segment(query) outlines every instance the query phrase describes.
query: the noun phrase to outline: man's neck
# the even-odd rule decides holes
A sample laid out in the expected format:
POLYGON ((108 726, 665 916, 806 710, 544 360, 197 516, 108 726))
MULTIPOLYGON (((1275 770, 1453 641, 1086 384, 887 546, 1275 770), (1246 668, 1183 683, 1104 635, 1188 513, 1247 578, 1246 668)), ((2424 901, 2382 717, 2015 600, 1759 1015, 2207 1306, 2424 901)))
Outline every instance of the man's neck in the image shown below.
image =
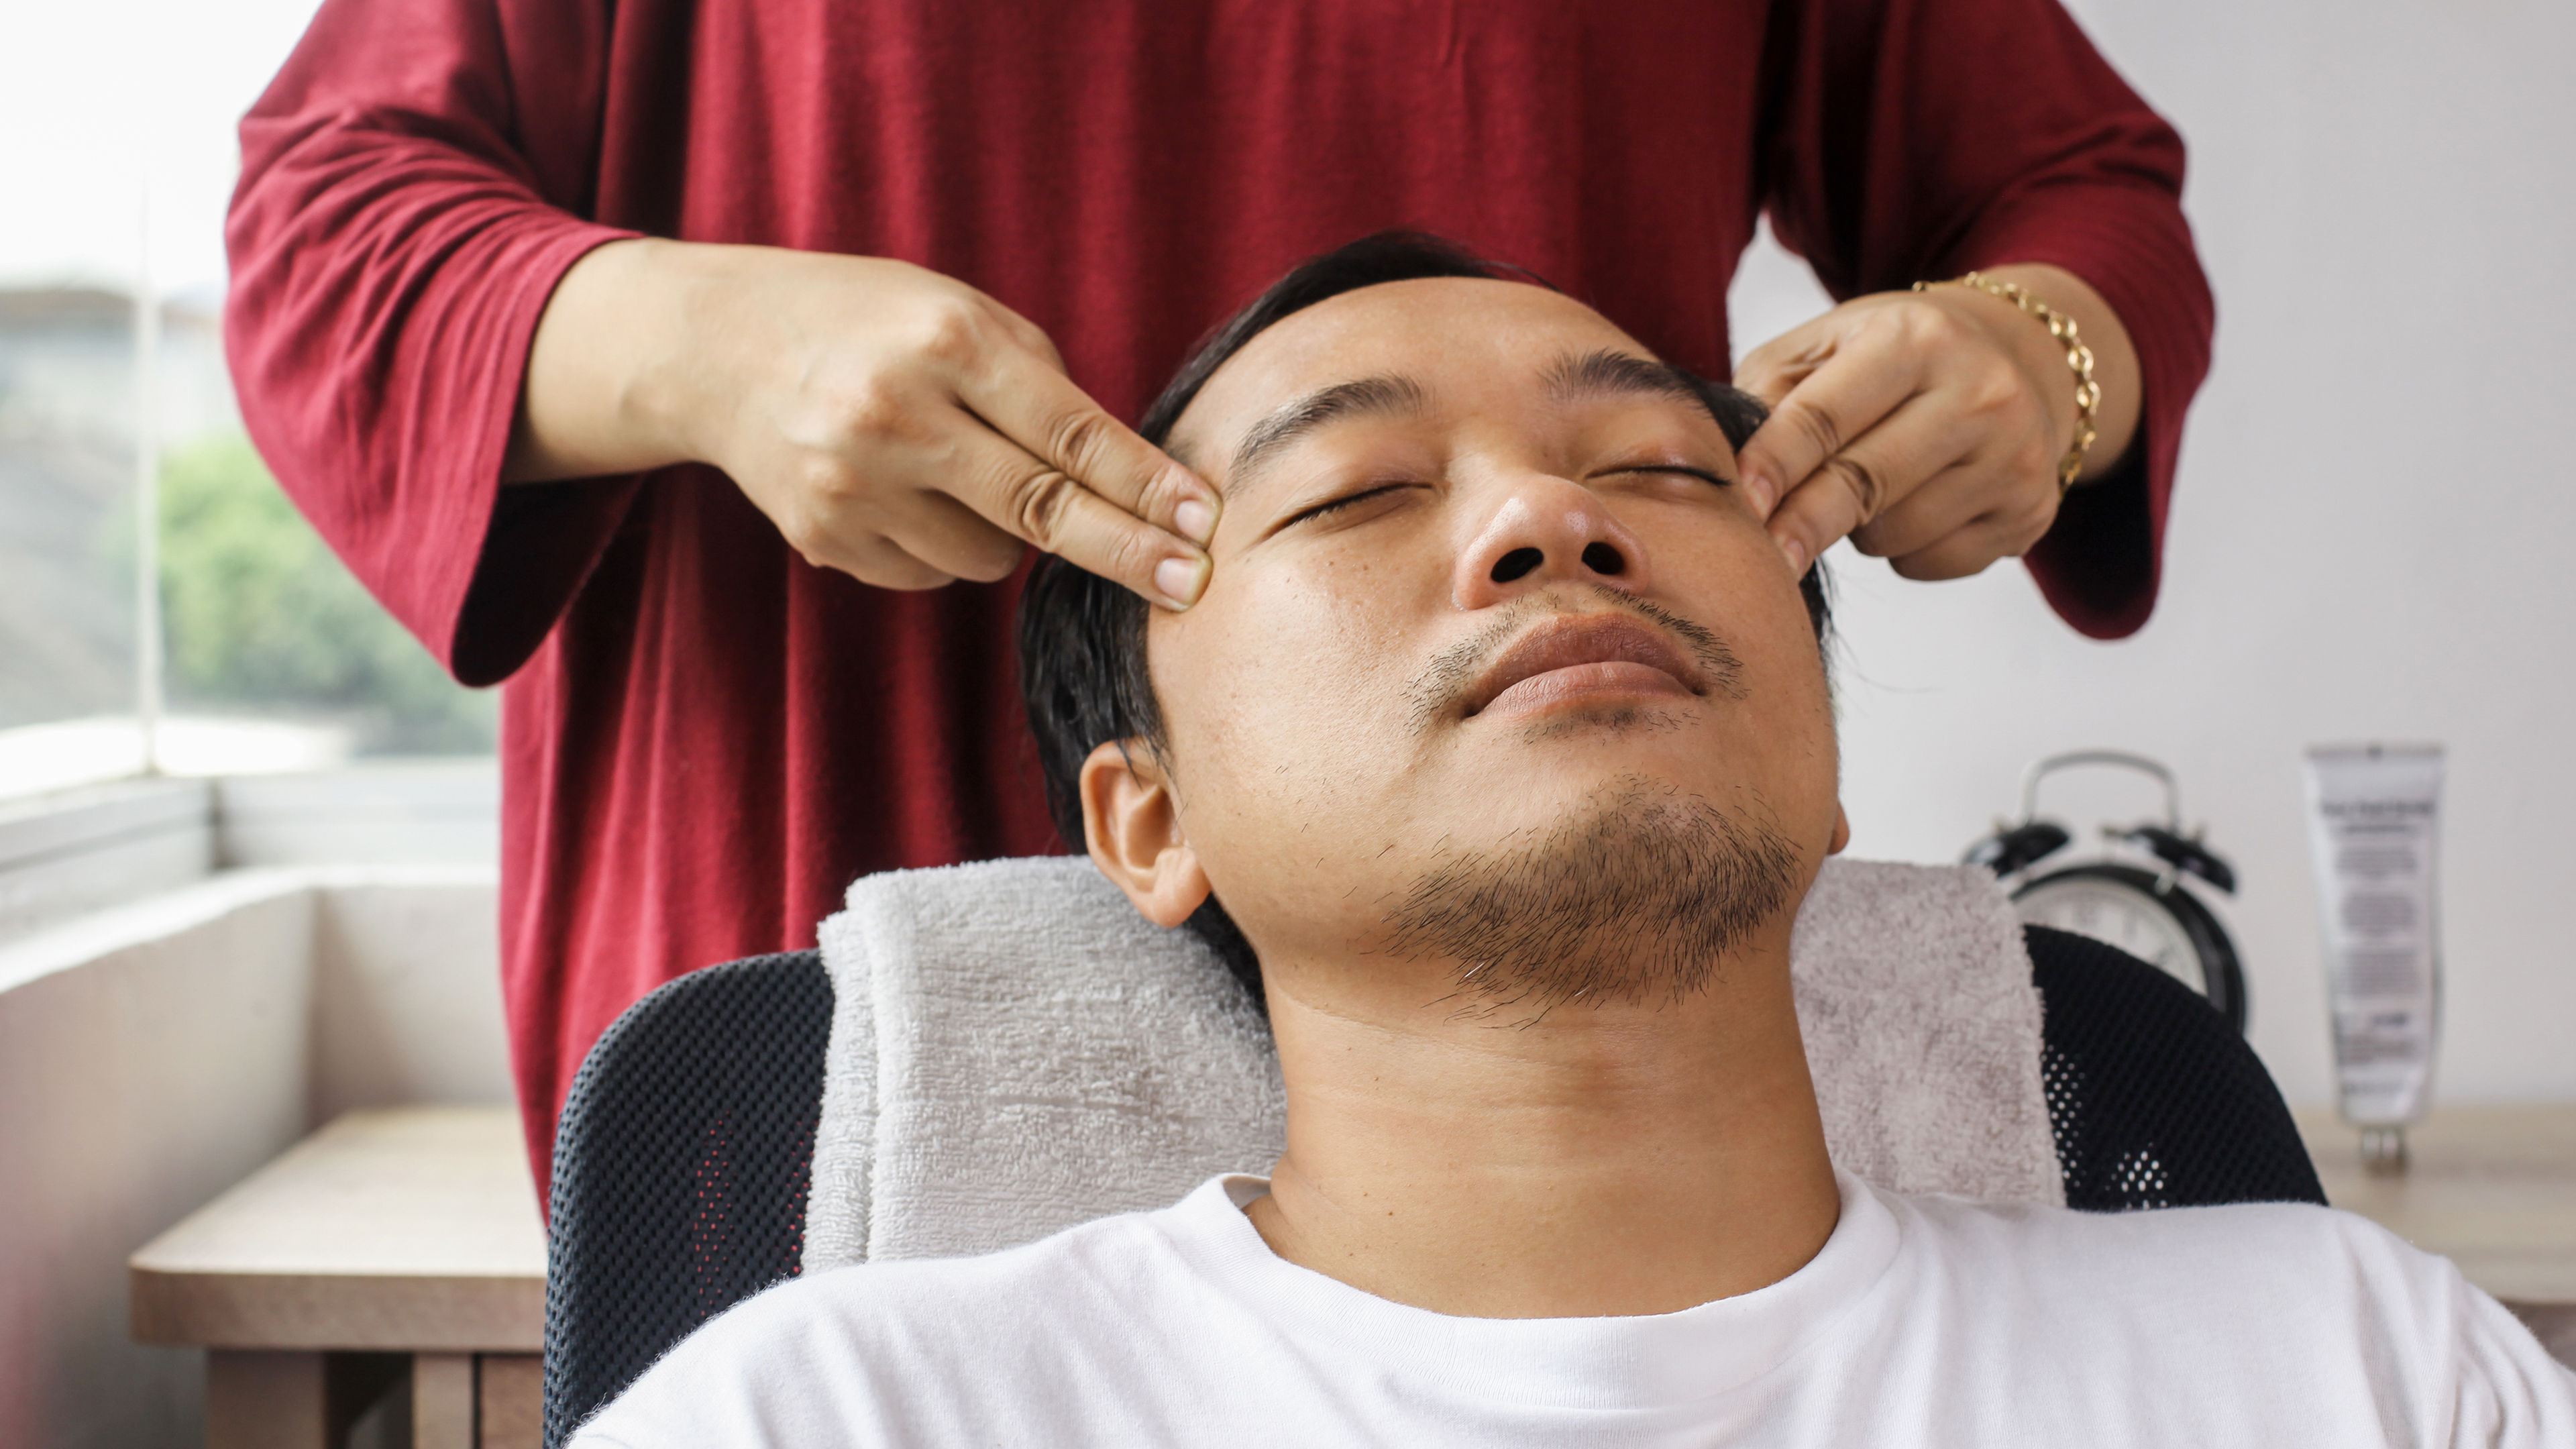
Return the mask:
POLYGON ((1274 972, 1270 1007, 1289 1099, 1288 1149, 1274 1171, 1271 1194, 1249 1209, 1256 1228, 1279 1256, 1378 1296, 1445 1314, 1495 1318, 1633 1315, 1669 1312, 1760 1288, 1794 1273, 1821 1249, 1840 1211, 1788 985, 1786 925, 1721 965, 1708 989, 1681 1003, 1561 1007, 1526 1026, 1458 1017, 1456 1000, 1424 1007, 1377 990, 1353 994, 1327 989, 1357 972, 1274 972))

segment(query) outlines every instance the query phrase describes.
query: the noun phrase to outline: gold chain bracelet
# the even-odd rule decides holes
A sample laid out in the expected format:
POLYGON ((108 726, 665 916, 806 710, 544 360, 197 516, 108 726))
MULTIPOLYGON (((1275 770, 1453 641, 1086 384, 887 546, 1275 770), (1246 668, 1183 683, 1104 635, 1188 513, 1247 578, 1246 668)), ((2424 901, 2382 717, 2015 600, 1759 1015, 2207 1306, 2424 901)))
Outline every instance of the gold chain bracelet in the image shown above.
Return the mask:
POLYGON ((2079 411, 2073 444, 2058 465, 2061 493, 2072 487, 2081 471, 2085 454, 2097 437, 2095 420, 2102 394, 2094 375, 2094 358, 2088 346, 2081 341, 2077 320, 2052 308, 2019 285, 1971 271, 1947 282, 1916 281, 1912 289, 1919 292, 1941 285, 1970 286, 2011 303, 2046 326, 2051 336, 2065 347, 2065 360, 2077 379, 2076 398, 2079 411))

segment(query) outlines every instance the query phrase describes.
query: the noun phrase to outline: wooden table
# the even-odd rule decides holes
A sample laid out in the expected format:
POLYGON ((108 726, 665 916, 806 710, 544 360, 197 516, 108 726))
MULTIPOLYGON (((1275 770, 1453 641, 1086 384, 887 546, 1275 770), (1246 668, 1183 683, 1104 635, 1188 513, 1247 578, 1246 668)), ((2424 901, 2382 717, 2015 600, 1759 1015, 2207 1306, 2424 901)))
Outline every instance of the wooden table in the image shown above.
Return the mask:
POLYGON ((2362 1168, 2356 1132, 2327 1108, 2295 1113, 2332 1205, 2371 1218, 2423 1249, 2452 1258, 2471 1281, 2515 1310, 2560 1360, 2576 1366, 2576 1105, 2443 1107, 2407 1132, 2410 1162, 2404 1174, 2379 1176, 2362 1168))
POLYGON ((208 1348, 207 1442, 211 1449, 339 1449, 359 1414, 407 1381, 415 1449, 535 1449, 540 1443, 545 1243, 516 1114, 510 1108, 406 1108, 349 1113, 323 1128, 137 1252, 130 1260, 133 1335, 141 1341, 208 1348))

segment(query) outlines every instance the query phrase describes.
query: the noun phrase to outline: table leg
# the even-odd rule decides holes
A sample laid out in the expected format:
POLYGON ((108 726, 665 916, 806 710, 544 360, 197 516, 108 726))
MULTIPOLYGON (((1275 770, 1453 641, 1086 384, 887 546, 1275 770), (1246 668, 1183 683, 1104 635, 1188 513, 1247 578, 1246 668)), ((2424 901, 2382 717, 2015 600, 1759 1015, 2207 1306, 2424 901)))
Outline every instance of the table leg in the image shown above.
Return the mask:
POLYGON ((208 1351, 205 1414, 206 1449, 338 1449, 332 1442, 326 1356, 321 1352, 215 1350, 208 1351))
POLYGON ((209 1350, 205 1423, 208 1449, 343 1449, 354 1422, 392 1386, 409 1365, 406 1356, 377 1353, 209 1350))
POLYGON ((478 1357, 478 1449, 543 1449, 543 1383, 542 1356, 535 1354, 486 1354, 478 1357))
POLYGON ((476 1449, 475 1363, 472 1354, 423 1352, 413 1356, 413 1449, 476 1449))

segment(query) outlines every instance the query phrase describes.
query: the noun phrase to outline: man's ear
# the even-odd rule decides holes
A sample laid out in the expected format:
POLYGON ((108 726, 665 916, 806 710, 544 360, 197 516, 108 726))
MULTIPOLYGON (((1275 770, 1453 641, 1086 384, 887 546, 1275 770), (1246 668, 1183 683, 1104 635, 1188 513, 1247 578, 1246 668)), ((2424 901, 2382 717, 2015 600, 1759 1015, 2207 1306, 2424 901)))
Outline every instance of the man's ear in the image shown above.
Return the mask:
POLYGON ((1828 848, 1828 855, 1840 854, 1848 845, 1851 834, 1846 813, 1838 800, 1836 819, 1828 848))
POLYGON ((1078 778, 1088 852, 1100 871, 1126 894, 1142 916, 1165 928, 1180 926, 1210 895, 1212 886, 1182 834, 1175 798, 1167 774, 1143 740, 1101 743, 1085 761, 1078 778))

